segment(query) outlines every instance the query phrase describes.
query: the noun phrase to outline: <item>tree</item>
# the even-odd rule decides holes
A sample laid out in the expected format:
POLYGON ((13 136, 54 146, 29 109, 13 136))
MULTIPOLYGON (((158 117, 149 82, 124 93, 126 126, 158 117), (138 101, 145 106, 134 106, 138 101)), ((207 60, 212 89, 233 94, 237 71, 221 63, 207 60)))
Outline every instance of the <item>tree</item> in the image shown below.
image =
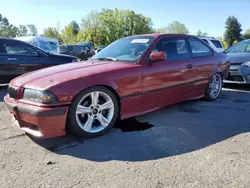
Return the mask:
POLYGON ((70 24, 70 25, 73 29, 73 32, 76 36, 80 30, 80 28, 78 24, 77 25, 76 21, 72 21, 70 24))
POLYGON ((201 37, 201 36, 206 37, 208 34, 205 32, 200 31, 202 30, 198 30, 196 36, 201 37))
POLYGON ((161 32, 167 33, 180 34, 188 34, 189 32, 188 28, 185 26, 186 25, 178 21, 174 21, 174 22, 165 27, 163 31, 161 28, 161 32))
POLYGON ((156 29, 156 33, 162 33, 162 34, 166 32, 165 27, 161 27, 161 28, 156 29))
POLYGON ((18 34, 18 36, 27 36, 28 34, 28 30, 26 26, 24 25, 19 25, 18 34))
POLYGON ((240 41, 241 37, 241 33, 242 29, 241 30, 241 25, 237 19, 236 17, 232 16, 231 16, 227 18, 225 25, 226 25, 225 28, 226 29, 224 34, 224 38, 226 42, 227 42, 229 46, 232 46, 233 42, 237 40, 238 41, 240 41))
POLYGON ((49 38, 57 38, 59 42, 59 44, 62 44, 63 42, 61 35, 58 30, 57 28, 53 27, 47 27, 49 28, 45 28, 43 32, 43 36, 49 38))
POLYGON ((95 44, 97 45, 102 44, 106 44, 106 37, 104 33, 101 32, 105 30, 104 29, 101 25, 100 18, 99 19, 100 13, 96 11, 92 11, 84 18, 82 18, 81 23, 81 30, 78 34, 77 39, 78 42, 85 41, 91 41, 95 44))
POLYGON ((250 29, 247 29, 244 34, 243 37, 245 39, 250 39, 250 29))
POLYGON ((0 37, 16 37, 18 34, 18 28, 13 25, 9 23, 8 19, 5 17, 3 17, 0 13, 0 37))
POLYGON ((140 34, 151 33, 154 31, 152 27, 152 23, 150 18, 146 17, 141 14, 137 14, 133 11, 129 10, 123 10, 113 9, 115 10, 107 9, 102 9, 100 12, 94 11, 87 15, 87 17, 83 18, 81 24, 81 30, 78 34, 77 39, 79 41, 92 41, 96 45, 105 44, 109 44, 114 41, 122 37, 140 34))
POLYGON ((216 38, 219 40, 220 40, 225 50, 226 49, 228 48, 228 43, 224 40, 223 39, 223 38, 219 36, 219 37, 216 38))
POLYGON ((65 26, 64 30, 62 32, 62 39, 64 44, 76 44, 77 40, 77 34, 76 36, 75 31, 72 25, 70 24, 66 26, 65 26))
POLYGON ((28 35, 30 36, 34 36, 38 35, 37 29, 35 25, 33 24, 29 24, 27 25, 28 31, 28 35))

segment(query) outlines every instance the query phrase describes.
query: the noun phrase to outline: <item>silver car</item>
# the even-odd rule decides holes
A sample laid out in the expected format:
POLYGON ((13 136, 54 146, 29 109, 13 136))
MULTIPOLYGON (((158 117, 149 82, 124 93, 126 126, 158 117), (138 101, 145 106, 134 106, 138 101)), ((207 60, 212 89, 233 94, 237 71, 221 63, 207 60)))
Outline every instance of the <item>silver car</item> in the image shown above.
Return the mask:
POLYGON ((225 51, 228 55, 229 56, 231 65, 230 66, 229 74, 226 80, 223 81, 226 83, 231 83, 246 84, 250 84, 250 39, 239 42, 239 43, 234 45, 225 51))

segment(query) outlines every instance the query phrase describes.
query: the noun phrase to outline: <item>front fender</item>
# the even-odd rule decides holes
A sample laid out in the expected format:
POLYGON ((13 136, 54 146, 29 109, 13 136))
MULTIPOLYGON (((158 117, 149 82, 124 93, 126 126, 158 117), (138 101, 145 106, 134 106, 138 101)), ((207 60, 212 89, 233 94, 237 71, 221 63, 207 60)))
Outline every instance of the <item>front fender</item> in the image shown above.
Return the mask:
POLYGON ((69 102, 73 100, 77 94, 84 90, 84 89, 88 88, 92 86, 101 85, 110 87, 115 90, 118 94, 119 96, 119 90, 118 86, 114 81, 104 77, 100 75, 91 75, 91 76, 80 78, 57 84, 57 85, 52 87, 47 90, 49 90, 56 94, 60 102, 69 102))

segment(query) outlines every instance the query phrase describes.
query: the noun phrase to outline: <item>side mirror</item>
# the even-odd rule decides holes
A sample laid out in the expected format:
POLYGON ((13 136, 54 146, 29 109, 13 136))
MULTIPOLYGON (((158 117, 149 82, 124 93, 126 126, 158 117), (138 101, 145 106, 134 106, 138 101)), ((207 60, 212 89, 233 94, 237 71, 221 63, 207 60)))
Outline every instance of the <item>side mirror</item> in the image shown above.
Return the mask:
POLYGON ((166 52, 162 51, 158 52, 152 52, 150 55, 150 61, 152 62, 163 61, 167 59, 167 57, 166 52))

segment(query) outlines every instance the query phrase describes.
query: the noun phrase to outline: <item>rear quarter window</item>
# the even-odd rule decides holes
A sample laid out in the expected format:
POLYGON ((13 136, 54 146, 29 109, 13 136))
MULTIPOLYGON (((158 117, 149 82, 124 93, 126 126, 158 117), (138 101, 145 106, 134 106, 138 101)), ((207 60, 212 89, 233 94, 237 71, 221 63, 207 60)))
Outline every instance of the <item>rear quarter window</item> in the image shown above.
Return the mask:
POLYGON ((211 40, 211 41, 215 46, 217 48, 222 48, 222 46, 220 42, 221 41, 215 40, 211 40))

